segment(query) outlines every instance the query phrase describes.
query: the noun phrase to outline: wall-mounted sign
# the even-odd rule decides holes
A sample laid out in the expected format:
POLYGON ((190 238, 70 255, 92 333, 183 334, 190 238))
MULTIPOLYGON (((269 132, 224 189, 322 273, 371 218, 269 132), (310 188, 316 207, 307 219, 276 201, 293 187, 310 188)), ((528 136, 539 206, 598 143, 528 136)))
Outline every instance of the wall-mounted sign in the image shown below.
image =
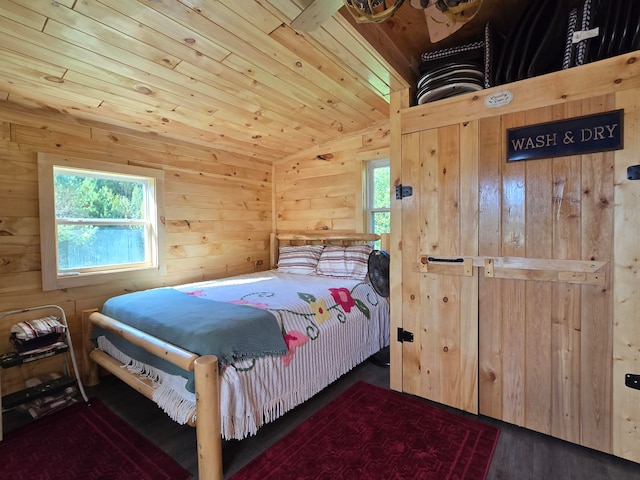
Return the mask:
POLYGON ((574 118, 567 120, 550 122, 523 127, 508 129, 507 134, 508 140, 507 161, 515 161, 564 156, 623 149, 623 110, 616 110, 610 112, 574 118))
POLYGON ((503 91, 496 92, 489 95, 485 98, 485 106, 488 108, 497 108, 505 106, 509 104, 513 99, 513 93, 508 90, 501 90, 503 91))

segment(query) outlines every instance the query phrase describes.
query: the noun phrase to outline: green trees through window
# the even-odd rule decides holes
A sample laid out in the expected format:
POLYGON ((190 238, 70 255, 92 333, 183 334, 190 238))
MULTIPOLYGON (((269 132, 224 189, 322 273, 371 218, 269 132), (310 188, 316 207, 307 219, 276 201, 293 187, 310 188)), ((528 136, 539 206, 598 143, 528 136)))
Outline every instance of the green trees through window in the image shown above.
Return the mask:
POLYGON ((129 164, 126 159, 110 162, 38 152, 38 181, 42 284, 43 291, 47 291, 93 285, 124 279, 133 280, 150 279, 167 273, 164 258, 164 226, 161 220, 164 214, 164 170, 129 164))
POLYGON ((121 219, 142 219, 143 193, 143 186, 138 182, 104 179, 61 173, 56 173, 54 179, 56 214, 57 218, 98 218, 121 219))
MULTIPOLYGON (((367 163, 367 183, 366 187, 367 195, 367 206, 366 204, 368 229, 371 232, 379 234, 390 232, 390 203, 391 197, 390 168, 388 158, 381 160, 375 160, 367 163)), ((378 243, 375 248, 380 248, 378 243)))
POLYGON ((86 172, 55 168, 54 180, 55 204, 58 250, 58 267, 60 271, 144 262, 146 254, 145 243, 145 225, 146 221, 145 202, 146 180, 115 178, 102 178, 86 172))

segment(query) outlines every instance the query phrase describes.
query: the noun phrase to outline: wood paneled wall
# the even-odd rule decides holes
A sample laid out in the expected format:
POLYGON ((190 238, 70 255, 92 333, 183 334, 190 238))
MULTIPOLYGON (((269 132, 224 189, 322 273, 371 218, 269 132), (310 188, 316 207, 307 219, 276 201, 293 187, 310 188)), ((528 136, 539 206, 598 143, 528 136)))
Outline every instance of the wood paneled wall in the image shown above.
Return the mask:
POLYGON ((275 163, 274 183, 275 227, 277 231, 336 230, 354 232, 363 232, 365 228, 363 212, 363 161, 389 157, 390 137, 390 122, 384 121, 371 128, 355 134, 345 136, 339 140, 324 143, 318 147, 288 157, 275 163))
MULTIPOLYGON (((275 165, 249 152, 246 156, 137 132, 110 125, 77 119, 67 112, 31 109, 0 100, 0 312, 44 304, 58 304, 65 310, 77 352, 81 344, 81 310, 98 307, 111 296, 148 288, 202 280, 267 269, 269 265, 269 234, 274 230, 326 230, 363 231, 362 198, 362 161, 389 156, 389 125, 385 120, 372 128, 282 160, 275 165), (37 165, 37 152, 44 152, 163 169, 165 173, 165 250, 168 273, 153 280, 131 280, 120 284, 108 283, 80 288, 43 292, 41 279, 37 165)), ((20 388, 25 379, 49 368, 48 363, 38 363, 22 370, 11 369, 3 377, 4 393, 20 388)), ((0 352, 8 347, 8 329, 16 319, 0 324, 0 352)))
MULTIPOLYGON (((146 134, 98 123, 78 120, 69 114, 31 109, 0 101, 0 312, 44 304, 57 304, 64 307, 77 351, 81 343, 81 310, 101 306, 106 299, 114 295, 153 287, 220 277, 269 268, 269 238, 273 224, 272 163, 250 155, 244 156, 146 134), (153 280, 112 283, 43 293, 41 279, 37 165, 36 158, 39 151, 109 162, 116 162, 161 169, 165 172, 165 248, 168 273, 153 280)), ((31 375, 31 371, 16 373, 19 369, 6 371, 3 380, 4 394, 31 375)), ((12 321, 0 324, 0 350, 8 343, 8 329, 12 321)))

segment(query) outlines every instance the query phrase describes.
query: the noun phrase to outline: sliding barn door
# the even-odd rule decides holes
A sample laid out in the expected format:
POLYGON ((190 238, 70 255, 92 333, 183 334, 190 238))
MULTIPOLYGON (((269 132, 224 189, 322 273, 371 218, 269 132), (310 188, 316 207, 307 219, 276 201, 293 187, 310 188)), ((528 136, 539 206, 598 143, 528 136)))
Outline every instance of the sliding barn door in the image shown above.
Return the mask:
POLYGON ((477 208, 478 202, 477 121, 464 124, 404 135, 402 141, 402 178, 404 186, 411 186, 413 194, 402 199, 402 315, 403 331, 397 333, 402 342, 402 383, 403 391, 471 412, 478 412, 478 274, 469 264, 468 259, 478 254, 477 208))
POLYGON ((612 97, 599 98, 481 120, 479 126, 479 256, 485 264, 479 282, 480 413, 603 451, 611 451, 612 320, 611 259, 613 232, 613 152, 506 163, 506 130, 510 128, 613 110, 612 97))

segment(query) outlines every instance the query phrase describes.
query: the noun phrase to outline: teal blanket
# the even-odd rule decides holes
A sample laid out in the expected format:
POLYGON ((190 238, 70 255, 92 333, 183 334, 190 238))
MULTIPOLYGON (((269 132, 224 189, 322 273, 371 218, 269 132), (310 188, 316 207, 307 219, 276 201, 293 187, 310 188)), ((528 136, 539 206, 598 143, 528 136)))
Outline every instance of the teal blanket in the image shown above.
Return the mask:
MULTIPOLYGON (((102 313, 112 318, 188 351, 201 355, 217 355, 220 367, 236 361, 288 354, 288 350, 277 320, 269 311, 249 306, 203 299, 183 293, 172 288, 158 288, 114 297, 105 302, 102 313)), ((186 375, 183 370, 111 334, 107 334, 107 338, 122 352, 139 361, 176 375, 188 376, 189 381, 187 388, 193 392, 193 374, 186 375)), ((96 328, 93 337, 107 333, 96 328)))

